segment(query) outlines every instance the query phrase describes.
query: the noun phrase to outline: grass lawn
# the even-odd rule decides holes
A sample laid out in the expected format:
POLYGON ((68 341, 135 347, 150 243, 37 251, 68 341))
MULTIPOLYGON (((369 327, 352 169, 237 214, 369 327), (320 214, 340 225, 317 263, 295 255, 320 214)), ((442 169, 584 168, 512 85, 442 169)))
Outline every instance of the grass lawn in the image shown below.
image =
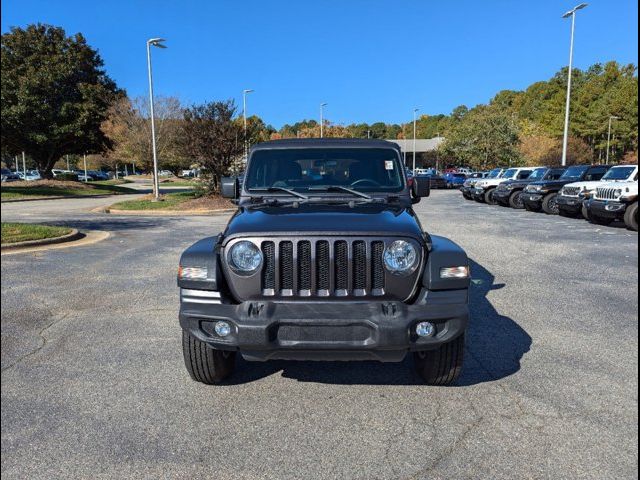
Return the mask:
POLYGON ((176 193, 161 195, 162 201, 156 202, 152 201, 153 197, 152 195, 146 195, 139 199, 131 200, 117 203, 111 206, 111 208, 119 210, 172 210, 185 202, 187 202, 196 198, 194 192, 180 192, 176 193))
POLYGON ((32 240, 37 240, 58 237, 70 233, 72 229, 64 227, 58 227, 34 224, 14 223, 9 223, 1 222, 1 243, 6 244, 32 240))
POLYGON ((233 208, 234 206, 229 200, 216 196, 203 196, 197 197, 194 191, 170 193, 161 196, 162 201, 154 203, 152 195, 146 195, 138 199, 119 202, 109 207, 116 210, 174 210, 178 211, 195 210, 211 210, 233 208))
POLYGON ((40 198, 64 196, 80 196, 105 195, 127 193, 132 193, 130 189, 119 186, 112 181, 94 182, 85 183, 81 182, 60 181, 52 180, 43 180, 45 181, 27 182, 13 182, 1 185, 0 196, 1 200, 40 198))

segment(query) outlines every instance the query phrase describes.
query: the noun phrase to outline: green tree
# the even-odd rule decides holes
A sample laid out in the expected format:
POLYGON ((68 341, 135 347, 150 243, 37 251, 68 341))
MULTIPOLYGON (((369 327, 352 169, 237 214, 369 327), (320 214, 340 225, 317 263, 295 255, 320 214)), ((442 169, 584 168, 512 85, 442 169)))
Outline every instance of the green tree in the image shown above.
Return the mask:
POLYGON ((181 133, 181 142, 183 150, 205 168, 205 176, 209 191, 216 193, 219 189, 220 177, 229 174, 234 161, 242 156, 244 148, 243 141, 244 133, 242 123, 234 119, 236 108, 233 100, 204 103, 185 109, 181 133))
POLYGON ((103 62, 97 51, 88 46, 81 33, 68 37, 62 28, 39 24, 21 28, 13 28, 1 37, 1 141, 12 152, 27 151, 45 176, 50 178, 53 165, 62 155, 101 151, 107 142, 100 126, 113 99, 120 93, 103 69, 103 62))

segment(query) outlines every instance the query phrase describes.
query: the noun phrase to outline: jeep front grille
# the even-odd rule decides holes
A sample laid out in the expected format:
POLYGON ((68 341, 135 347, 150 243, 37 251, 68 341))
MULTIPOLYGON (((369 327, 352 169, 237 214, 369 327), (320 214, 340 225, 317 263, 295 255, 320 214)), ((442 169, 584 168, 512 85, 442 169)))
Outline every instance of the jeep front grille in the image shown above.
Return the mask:
POLYGON ((380 240, 369 241, 359 240, 318 240, 313 242, 308 240, 293 241, 287 240, 274 241, 270 240, 263 241, 261 247, 264 257, 263 267, 261 273, 261 284, 262 294, 266 296, 364 296, 368 294, 380 296, 384 294, 385 278, 382 257, 384 249, 384 242, 380 240), (276 250, 279 254, 277 260, 276 250))
POLYGON ((601 187, 597 189, 596 198, 606 200, 616 200, 615 193, 615 192, 619 188, 601 187))
POLYGON ((565 186, 563 190, 563 194, 567 196, 572 196, 577 197, 581 191, 580 187, 573 187, 565 186))

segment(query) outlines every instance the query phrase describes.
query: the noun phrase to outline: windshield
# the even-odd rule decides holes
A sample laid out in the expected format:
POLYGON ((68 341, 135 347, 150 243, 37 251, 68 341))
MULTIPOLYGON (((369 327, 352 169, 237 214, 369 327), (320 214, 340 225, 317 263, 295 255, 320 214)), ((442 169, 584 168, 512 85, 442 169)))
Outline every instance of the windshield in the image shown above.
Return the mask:
POLYGON ((556 169, 549 169, 545 174, 543 180, 549 181, 556 180, 560 179, 566 170, 563 168, 558 168, 556 169))
POLYGON ((589 167, 587 166, 573 166, 568 168, 560 178, 562 180, 579 180, 589 167))
POLYGON ((516 169, 509 169, 504 173, 505 174, 501 177, 505 179, 510 179, 514 178, 517 173, 518 170, 516 169))
POLYGON ((534 181, 543 179, 548 170, 547 168, 540 168, 533 170, 533 171, 527 179, 527 180, 534 181))
POLYGON ((305 191, 322 187, 337 186, 372 192, 398 192, 404 188, 403 171, 396 150, 388 148, 287 148, 255 151, 251 157, 244 181, 244 185, 247 190, 273 188, 286 188, 298 191, 305 191))
POLYGON ((635 170, 635 166, 631 166, 627 167, 614 167, 609 170, 602 178, 602 180, 626 180, 635 170))
POLYGON ((488 174, 486 178, 497 178, 499 177, 501 172, 502 172, 502 169, 498 168, 491 170, 488 174))

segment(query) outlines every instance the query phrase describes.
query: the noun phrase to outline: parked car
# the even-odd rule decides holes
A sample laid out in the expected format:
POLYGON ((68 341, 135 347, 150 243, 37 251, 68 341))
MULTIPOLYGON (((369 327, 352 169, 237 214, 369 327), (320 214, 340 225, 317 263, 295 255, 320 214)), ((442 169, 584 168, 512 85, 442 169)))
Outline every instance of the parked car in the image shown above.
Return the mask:
POLYGON ((624 221, 627 227, 638 232, 638 181, 633 182, 612 182, 603 184, 598 187, 592 197, 585 202, 587 216, 589 220, 595 223, 605 225, 612 223, 616 219, 624 221))
POLYGON ((461 372, 468 315, 469 261, 464 251, 449 239, 426 234, 411 206, 429 195, 429 183, 417 176, 413 194, 408 188, 399 147, 392 142, 350 139, 295 139, 271 141, 252 147, 242 187, 234 176, 221 179, 221 194, 236 201, 239 208, 221 234, 198 241, 181 255, 177 284, 181 290, 179 319, 183 332, 183 351, 186 368, 193 380, 208 384, 219 383, 233 372, 237 352, 249 361, 283 360, 371 360, 399 362, 411 351, 419 374, 428 384, 441 385, 451 384, 461 372), (309 175, 315 168, 325 173, 320 181, 309 175))
MULTIPOLYGON (((443 189, 447 187, 447 182, 442 176, 437 173, 435 169, 428 170, 432 173, 421 173, 416 175, 415 178, 418 179, 428 180, 432 189, 443 189)), ((418 171, 418 169, 415 170, 418 171)))
POLYGON ((498 204, 504 206, 509 206, 516 209, 524 209, 524 203, 522 199, 522 194, 525 187, 532 182, 550 180, 555 180, 559 179, 566 169, 566 167, 551 168, 547 167, 540 167, 533 170, 529 178, 518 180, 511 180, 501 183, 494 191, 492 199, 498 204))
POLYGON ((600 181, 587 181, 571 183, 564 186, 560 191, 556 200, 558 205, 560 215, 567 216, 577 216, 581 215, 586 218, 587 212, 584 203, 596 190, 600 186, 605 183, 616 182, 625 182, 638 180, 638 165, 618 165, 610 168, 600 181))
POLYGON ((166 177, 173 176, 173 173, 169 170, 159 170, 158 172, 158 176, 161 177, 166 177))
POLYGON ((3 183, 8 182, 19 181, 20 180, 20 176, 16 173, 6 168, 2 168, 1 171, 1 182, 3 183))
POLYGON ((473 175, 479 175, 477 176, 472 176, 465 181, 460 189, 464 198, 468 200, 472 200, 472 192, 476 184, 480 179, 485 178, 491 179, 498 178, 504 173, 505 169, 500 168, 496 168, 488 172, 477 172, 473 175), (482 173, 487 173, 481 178, 482 173))
POLYGON ((511 180, 523 180, 528 178, 537 167, 517 167, 507 169, 499 178, 492 178, 482 179, 476 182, 474 189, 470 192, 473 199, 479 202, 483 202, 494 206, 496 202, 493 198, 493 193, 497 186, 506 181, 511 180))
POLYGON ((525 207, 529 211, 543 211, 548 214, 559 214, 559 209, 557 201, 558 194, 562 187, 568 184, 579 181, 595 181, 600 180, 609 169, 609 165, 575 165, 568 168, 558 180, 550 180, 530 183, 524 190, 522 197, 525 207))
POLYGON ((37 170, 31 170, 26 172, 19 172, 18 175, 21 180, 26 181, 32 181, 41 180, 42 178, 40 174, 37 170))
POLYGON ((464 183, 467 177, 467 175, 463 173, 456 173, 450 172, 452 173, 444 173, 443 177, 446 183, 447 188, 457 188, 461 187, 464 183))

